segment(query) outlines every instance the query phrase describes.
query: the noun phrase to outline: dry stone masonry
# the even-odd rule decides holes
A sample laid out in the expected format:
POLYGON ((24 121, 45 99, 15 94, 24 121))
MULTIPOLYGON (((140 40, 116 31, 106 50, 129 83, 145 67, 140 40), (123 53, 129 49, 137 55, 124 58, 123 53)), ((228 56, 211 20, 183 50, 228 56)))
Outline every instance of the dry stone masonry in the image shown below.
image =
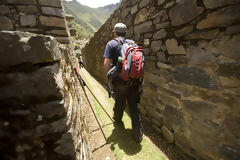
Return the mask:
POLYGON ((47 160, 70 160, 91 159, 91 151, 88 137, 89 133, 87 123, 84 116, 86 112, 86 106, 82 91, 78 80, 73 70, 73 66, 78 66, 78 62, 72 50, 71 44, 65 44, 70 42, 68 38, 69 32, 60 0, 1 0, 0 3, 0 107, 0 139, 1 143, 0 150, 0 159, 13 160, 47 160))
POLYGON ((59 43, 69 44, 69 31, 65 19, 65 15, 64 11, 62 7, 61 0, 0 0, 0 30, 14 30, 28 32, 37 33, 47 35, 52 35, 56 38, 59 43))
POLYGON ((107 21, 93 37, 83 51, 86 68, 100 81, 106 85, 106 74, 103 70, 103 55, 106 43, 113 38, 112 29, 117 22, 124 22, 128 27, 127 37, 134 39, 140 45, 144 48, 146 69, 145 72, 145 85, 144 94, 141 101, 142 107, 142 112, 152 123, 153 127, 164 135, 169 143, 173 143, 177 146, 185 153, 197 159, 218 160, 236 160, 240 159, 240 79, 240 0, 175 0, 123 0, 121 5, 115 11, 107 21))

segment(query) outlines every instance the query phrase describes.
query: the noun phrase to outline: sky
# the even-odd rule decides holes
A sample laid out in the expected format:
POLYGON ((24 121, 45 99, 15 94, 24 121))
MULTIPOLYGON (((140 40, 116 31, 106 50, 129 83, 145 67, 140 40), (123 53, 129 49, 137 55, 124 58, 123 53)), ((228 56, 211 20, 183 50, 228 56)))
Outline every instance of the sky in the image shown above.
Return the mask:
MULTIPOLYGON (((84 5, 94 8, 105 6, 110 4, 114 4, 119 2, 121 0, 76 0, 79 2, 84 5)), ((71 0, 67 0, 69 1, 71 0)))

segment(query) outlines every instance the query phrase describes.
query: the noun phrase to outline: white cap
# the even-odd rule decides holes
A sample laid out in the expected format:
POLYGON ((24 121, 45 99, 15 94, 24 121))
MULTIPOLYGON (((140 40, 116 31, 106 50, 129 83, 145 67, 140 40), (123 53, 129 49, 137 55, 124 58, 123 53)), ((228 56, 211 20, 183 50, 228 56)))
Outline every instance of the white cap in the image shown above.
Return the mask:
POLYGON ((120 33, 126 33, 127 31, 127 26, 125 24, 121 23, 117 23, 114 27, 114 28, 113 32, 120 33))

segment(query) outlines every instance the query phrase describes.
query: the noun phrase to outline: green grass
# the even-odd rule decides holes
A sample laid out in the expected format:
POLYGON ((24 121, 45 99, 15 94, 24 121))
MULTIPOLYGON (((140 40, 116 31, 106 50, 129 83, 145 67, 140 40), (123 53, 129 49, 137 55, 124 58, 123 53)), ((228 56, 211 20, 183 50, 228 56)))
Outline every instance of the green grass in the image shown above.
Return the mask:
MULTIPOLYGON (((140 145, 133 140, 131 132, 131 120, 128 115, 124 112, 123 120, 125 128, 126 129, 119 127, 114 127, 111 121, 94 98, 92 97, 91 99, 95 108, 97 116, 99 119, 104 131, 107 138, 108 143, 111 145, 111 149, 114 153, 117 160, 127 159, 128 160, 164 160, 164 159, 159 151, 159 150, 149 139, 145 138, 143 140, 140 145)), ((114 102, 114 100, 108 98, 108 95, 104 96, 108 99, 109 105, 107 106, 113 106, 114 102)), ((105 107, 106 111, 111 115, 112 111, 112 107, 105 107)), ((89 87, 93 92, 93 88, 89 82, 85 79, 86 83, 89 87)), ((103 92, 103 94, 105 93, 107 92, 103 92)))

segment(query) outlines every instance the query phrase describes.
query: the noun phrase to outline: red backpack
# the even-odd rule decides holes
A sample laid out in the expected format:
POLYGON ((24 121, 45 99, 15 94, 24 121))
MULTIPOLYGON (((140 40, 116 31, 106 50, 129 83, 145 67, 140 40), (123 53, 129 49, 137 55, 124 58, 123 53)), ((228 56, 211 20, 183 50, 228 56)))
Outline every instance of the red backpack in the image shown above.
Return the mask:
POLYGON ((140 79, 143 77, 144 71, 144 53, 141 47, 140 47, 132 40, 126 40, 123 42, 116 38, 115 40, 117 40, 122 47, 121 50, 122 64, 121 77, 122 75, 123 80, 128 81, 134 79, 140 79))

